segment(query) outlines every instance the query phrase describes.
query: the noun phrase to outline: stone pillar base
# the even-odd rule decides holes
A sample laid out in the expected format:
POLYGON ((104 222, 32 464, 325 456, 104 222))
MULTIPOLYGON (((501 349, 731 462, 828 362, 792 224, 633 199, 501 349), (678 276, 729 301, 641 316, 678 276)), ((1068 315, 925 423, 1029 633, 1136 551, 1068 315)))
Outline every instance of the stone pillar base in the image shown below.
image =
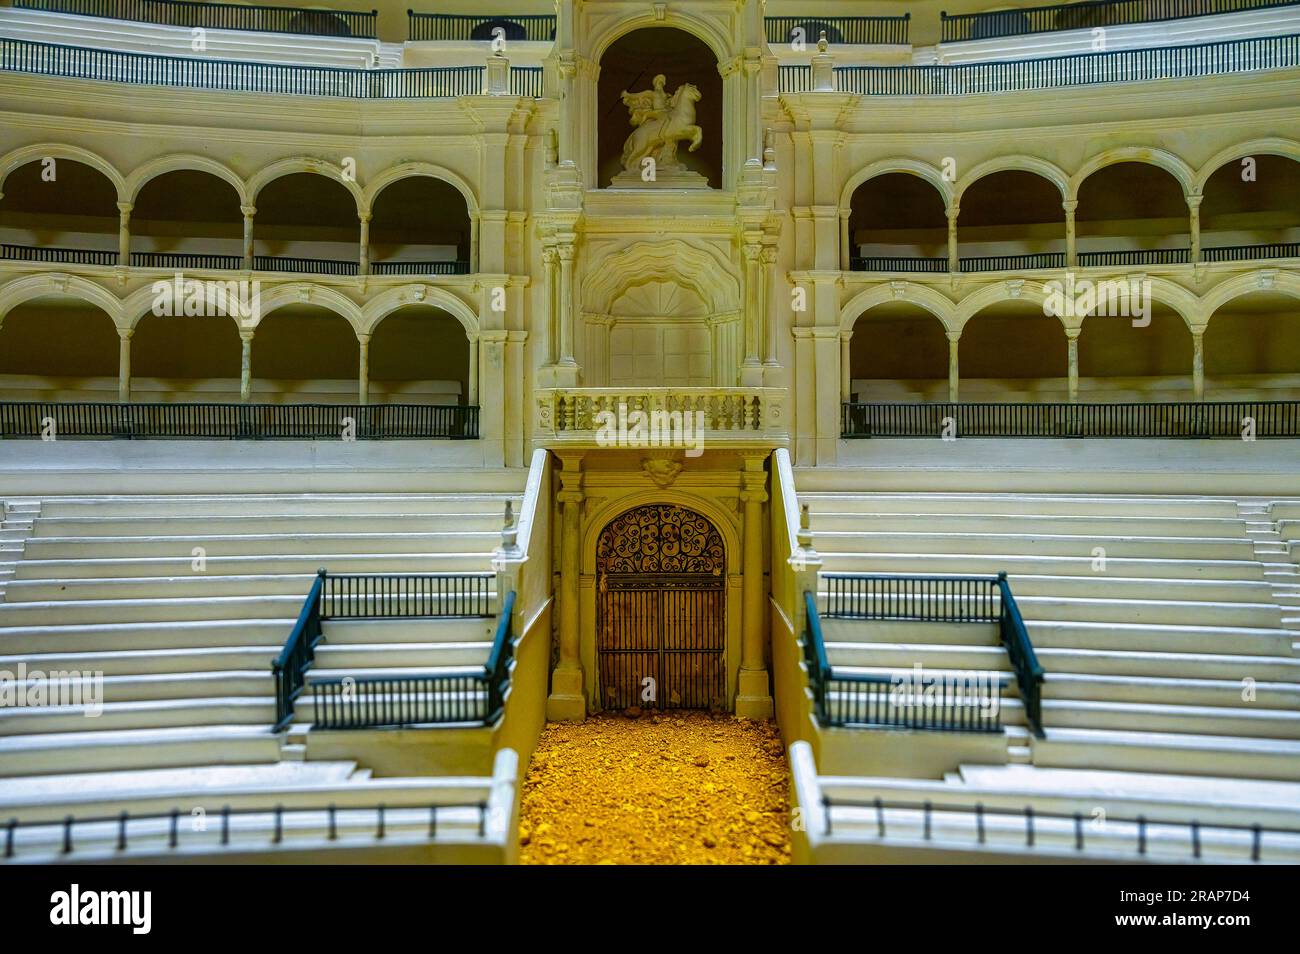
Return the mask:
POLYGON ((735 707, 735 713, 738 718, 754 720, 770 720, 774 714, 774 703, 769 691, 769 683, 768 672, 764 669, 747 670, 743 669, 739 673, 739 684, 735 707))
POLYGON ((763 366, 758 364, 751 365, 742 365, 740 372, 741 387, 755 388, 764 386, 764 380, 765 370, 763 366))
POLYGON ((548 721, 584 721, 586 714, 582 671, 578 668, 565 669, 557 668, 552 675, 552 690, 547 700, 546 715, 548 721))

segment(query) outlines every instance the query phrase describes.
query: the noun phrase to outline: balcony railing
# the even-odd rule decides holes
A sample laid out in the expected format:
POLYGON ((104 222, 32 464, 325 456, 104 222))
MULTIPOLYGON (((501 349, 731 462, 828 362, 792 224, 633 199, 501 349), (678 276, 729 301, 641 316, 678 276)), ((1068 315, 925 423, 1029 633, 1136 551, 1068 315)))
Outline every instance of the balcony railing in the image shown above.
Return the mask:
POLYGON ((1066 259, 1064 252, 1049 252, 1018 255, 965 257, 959 259, 960 272, 1015 271, 1064 267, 1066 259))
POLYGON ((249 92, 361 99, 443 98, 483 94, 485 66, 466 66, 408 69, 361 69, 216 60, 122 52, 0 38, 0 70, 127 84, 180 87, 227 92, 249 92))
POLYGON ((936 438, 945 436, 999 438, 1126 438, 1149 439, 1182 438, 1241 438, 1248 432, 1256 438, 1300 438, 1300 401, 1250 402, 1076 403, 944 403, 922 404, 846 403, 842 405, 842 437, 847 438, 936 438))
POLYGON ((470 273, 470 262, 463 260, 445 260, 443 261, 411 262, 371 262, 371 272, 376 275, 461 275, 470 273))
POLYGON ((378 404, 374 405, 176 403, 142 404, 116 403, 0 402, 0 438, 126 438, 318 440, 474 439, 478 437, 478 406, 378 404))
MULTIPOLYGON (((995 62, 933 65, 867 66, 836 67, 833 71, 835 92, 877 96, 946 96, 1061 88, 1111 83, 1176 79, 1290 68, 1300 65, 1300 34, 1231 40, 1208 44, 1139 49, 995 62)), ((811 66, 785 64, 777 70, 781 93, 813 92, 811 66)))
POLYGON ((947 273, 949 260, 945 257, 876 257, 852 257, 850 261, 851 270, 855 271, 888 272, 892 271, 922 273, 947 273))
POLYGON ((1294 5, 1298 0, 1097 0, 1097 1, 953 15, 941 12, 941 42, 975 40, 1069 30, 1146 23, 1294 5))
POLYGON ((236 255, 228 255, 193 253, 152 253, 132 252, 130 259, 132 266, 146 268, 202 270, 238 270, 243 268, 243 257, 236 255))
POLYGON ((267 32, 306 35, 376 38, 377 10, 368 12, 203 2, 188 2, 184 0, 13 0, 13 6, 25 9, 196 28, 267 32))
POLYGON ((359 271, 359 264, 354 261, 290 257, 264 256, 254 256, 253 263, 255 270, 277 272, 355 276, 359 271))
MULTIPOLYGON (((1164 265, 1187 264, 1191 261, 1189 248, 1169 249, 1122 250, 1077 253, 1077 267, 1118 267, 1142 265, 1164 265)), ((959 258, 959 265, 961 273, 974 273, 998 271, 1021 271, 1066 267, 1065 252, 1047 252, 1005 256, 976 256, 959 258)), ((948 273, 947 257, 864 256, 850 258, 851 271, 878 272, 948 273)), ((1272 243, 1226 247, 1206 247, 1201 250, 1201 262, 1245 261, 1300 257, 1300 243, 1272 243)))
POLYGON ((769 444, 786 440, 783 389, 761 388, 685 388, 588 388, 542 390, 537 392, 536 437, 549 443, 574 443, 599 446, 642 448, 683 448, 701 451, 708 442, 769 444))
POLYGON ((1090 252, 1077 253, 1079 267, 1185 264, 1190 261, 1190 250, 1185 248, 1176 249, 1154 249, 1090 252))
POLYGON ((422 13, 408 10, 408 41, 492 41, 498 34, 506 41, 550 41, 554 39, 557 19, 554 14, 536 15, 521 15, 509 14, 486 16, 422 13))
POLYGON ((1209 262, 1300 257, 1300 243, 1274 243, 1240 246, 1202 248, 1202 261, 1209 262))
POLYGON ((812 17, 806 16, 765 16, 765 37, 770 44, 790 43, 800 37, 809 49, 814 48, 824 31, 829 43, 865 45, 907 45, 908 41, 910 14, 898 16, 858 17, 848 16, 812 17), (801 38, 795 30, 803 30, 801 38))
POLYGON ((120 254, 116 251, 76 249, 53 247, 40 247, 0 244, 0 259, 17 261, 95 265, 116 265, 120 254))

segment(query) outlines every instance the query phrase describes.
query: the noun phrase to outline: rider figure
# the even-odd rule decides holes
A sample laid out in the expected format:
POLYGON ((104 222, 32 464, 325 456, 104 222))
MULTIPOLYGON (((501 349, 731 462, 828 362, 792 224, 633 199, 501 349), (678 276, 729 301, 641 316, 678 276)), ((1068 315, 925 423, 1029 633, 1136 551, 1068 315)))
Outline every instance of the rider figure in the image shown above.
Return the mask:
POLYGON ((657 74, 653 80, 652 106, 646 112, 647 119, 653 119, 662 120, 667 118, 670 104, 670 98, 664 89, 666 78, 664 74, 657 74))

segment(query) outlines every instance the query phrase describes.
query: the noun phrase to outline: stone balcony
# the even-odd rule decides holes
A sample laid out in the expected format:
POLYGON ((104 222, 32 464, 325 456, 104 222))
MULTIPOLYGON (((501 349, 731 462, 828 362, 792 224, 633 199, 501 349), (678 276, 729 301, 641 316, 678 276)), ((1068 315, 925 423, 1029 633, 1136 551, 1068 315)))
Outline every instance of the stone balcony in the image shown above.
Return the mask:
POLYGON ((684 449, 690 457, 711 448, 769 448, 788 445, 787 396, 785 390, 772 388, 594 388, 546 389, 535 391, 534 441, 540 447, 602 447, 633 449, 684 449))

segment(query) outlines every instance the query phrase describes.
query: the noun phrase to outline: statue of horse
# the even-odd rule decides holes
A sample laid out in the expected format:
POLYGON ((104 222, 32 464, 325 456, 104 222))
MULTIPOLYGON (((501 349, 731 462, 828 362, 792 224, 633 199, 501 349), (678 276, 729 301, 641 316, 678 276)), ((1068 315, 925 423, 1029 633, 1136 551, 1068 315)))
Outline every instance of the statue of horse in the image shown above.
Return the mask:
POLYGON ((677 166, 678 140, 690 140, 688 151, 695 151, 702 143, 702 130, 695 122, 695 103, 701 99, 701 93, 695 85, 686 82, 676 90, 668 101, 667 115, 658 115, 640 100, 651 95, 650 91, 640 94, 623 94, 624 101, 631 110, 634 122, 639 122, 638 127, 626 140, 622 156, 623 168, 631 173, 640 173, 642 159, 652 155, 658 169, 670 169, 677 166))

